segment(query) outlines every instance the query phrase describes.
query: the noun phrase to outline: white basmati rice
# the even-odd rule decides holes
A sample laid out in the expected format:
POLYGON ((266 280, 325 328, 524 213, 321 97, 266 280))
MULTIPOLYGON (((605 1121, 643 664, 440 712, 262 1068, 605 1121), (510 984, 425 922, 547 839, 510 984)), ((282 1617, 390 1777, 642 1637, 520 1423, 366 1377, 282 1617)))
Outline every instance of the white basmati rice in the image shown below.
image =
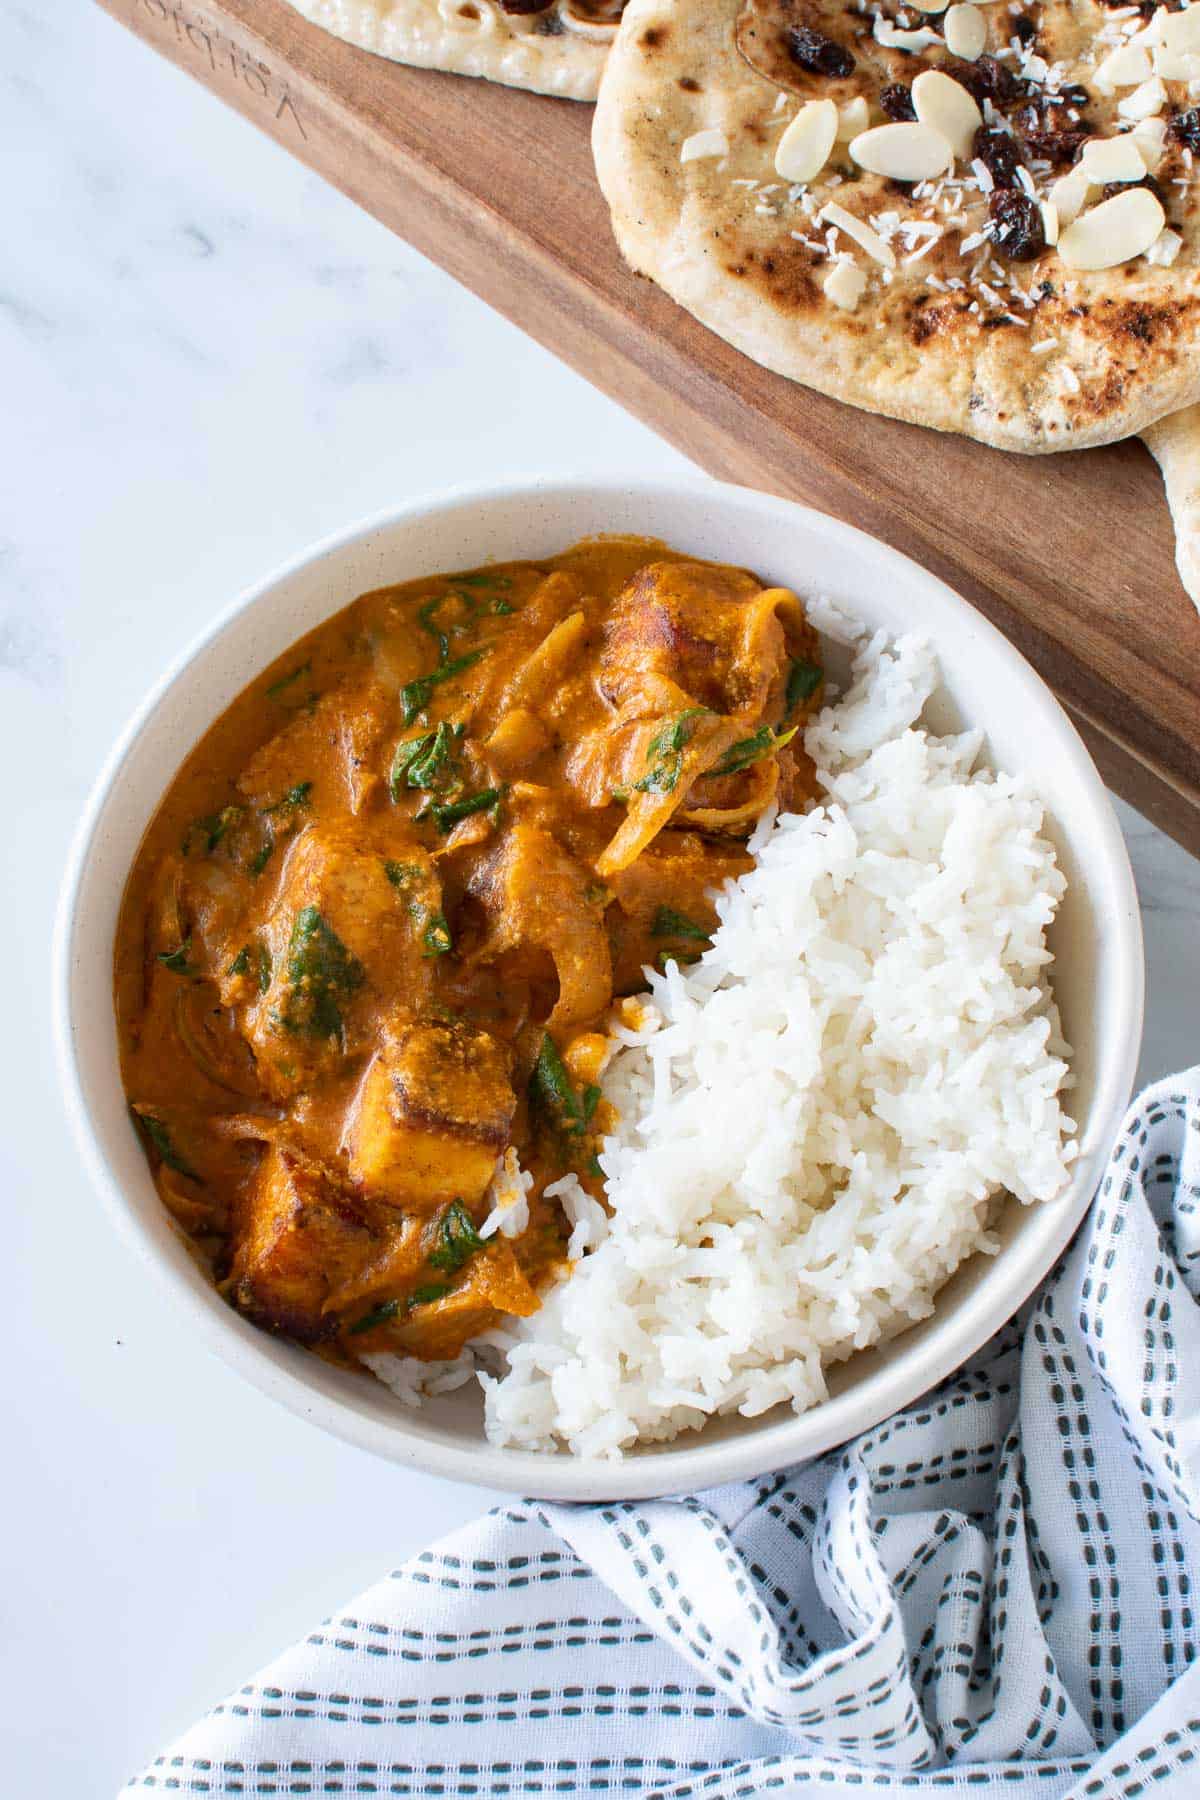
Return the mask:
MULTIPOLYGON (((1066 885, 1042 831, 1042 805, 1021 781, 974 770, 979 734, 939 739, 916 724, 938 678, 934 656, 919 640, 877 637, 857 647, 850 690, 811 724, 805 737, 828 800, 807 815, 763 819, 751 842, 757 866, 721 894, 713 945, 696 965, 647 974, 654 1001, 637 1031, 624 1028, 604 1089, 620 1113, 620 1129, 603 1146, 608 1212, 570 1176, 554 1186, 572 1225, 573 1272, 547 1292, 538 1314, 490 1337, 484 1353, 500 1373, 481 1370, 488 1437, 497 1444, 613 1457, 637 1441, 662 1440, 734 1409, 751 1417, 785 1401, 801 1411, 824 1398, 826 1367, 928 1315, 938 1288, 969 1254, 996 1248, 987 1228, 994 1201, 1007 1190, 1026 1202, 1049 1199, 1063 1188, 1076 1148, 1058 1098, 1069 1076, 1047 979, 1046 932, 1066 885)), ((372 1357, 371 1366, 408 1401, 423 1378, 410 1359, 372 1357)), ((423 1369, 426 1386, 461 1377, 462 1360, 423 1369)))
POLYGON ((515 1238, 524 1233, 529 1221, 528 1194, 533 1185, 533 1177, 521 1168, 515 1148, 509 1145, 501 1158, 486 1196, 490 1210, 479 1230, 479 1236, 485 1240, 497 1232, 504 1236, 515 1238))

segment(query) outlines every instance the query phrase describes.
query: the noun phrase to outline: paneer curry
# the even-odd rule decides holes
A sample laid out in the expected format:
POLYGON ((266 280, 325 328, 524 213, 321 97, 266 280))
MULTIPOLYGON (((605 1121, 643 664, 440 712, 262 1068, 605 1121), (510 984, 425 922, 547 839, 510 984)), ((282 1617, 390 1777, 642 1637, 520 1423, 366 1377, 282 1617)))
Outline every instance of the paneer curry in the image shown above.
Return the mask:
POLYGON ((812 797, 813 773, 797 732, 823 692, 816 638, 795 596, 739 569, 698 562, 645 539, 587 541, 554 558, 424 579, 366 594, 301 641, 236 699, 182 766, 143 841, 123 900, 114 971, 124 1084, 164 1202, 232 1304, 253 1320, 344 1362, 378 1351, 444 1359, 503 1318, 537 1310, 539 1286, 563 1267, 569 1226, 547 1189, 569 1171, 602 1200, 598 1152, 610 1114, 600 1089, 614 1004, 646 987, 644 967, 701 955, 716 918, 711 892, 750 866, 744 840, 768 803, 801 810, 812 797), (518 1198, 523 1230, 505 1232, 503 1194, 518 1198))

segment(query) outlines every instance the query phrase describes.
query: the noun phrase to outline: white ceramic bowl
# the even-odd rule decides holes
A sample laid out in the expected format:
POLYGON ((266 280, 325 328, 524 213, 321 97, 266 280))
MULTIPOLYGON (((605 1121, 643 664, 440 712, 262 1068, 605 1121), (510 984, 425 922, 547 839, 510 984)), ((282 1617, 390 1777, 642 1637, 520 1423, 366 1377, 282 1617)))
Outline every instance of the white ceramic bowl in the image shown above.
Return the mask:
POLYGON ((502 1489, 574 1500, 682 1492, 765 1471, 824 1452, 909 1403, 951 1372, 1012 1314, 1052 1265, 1085 1209, 1129 1096, 1139 1046, 1143 998, 1142 942, 1135 889, 1123 842, 1100 778, 1068 719, 1030 666, 976 611, 918 566, 850 527, 787 502, 712 482, 673 480, 628 483, 528 481, 416 501, 328 540, 250 590, 187 652, 143 705, 104 769, 78 835, 61 905, 56 954, 56 1018, 66 1098, 83 1155, 115 1218, 154 1276, 168 1283, 181 1312, 217 1352, 260 1389, 327 1430, 398 1462, 502 1489), (300 636, 367 589, 448 569, 551 553, 604 530, 648 534, 705 557, 751 566, 767 581, 825 593, 874 627, 925 634, 938 650, 946 692, 930 711, 940 730, 968 721, 985 728, 988 758, 1010 772, 1029 771, 1048 808, 1048 826, 1070 886, 1053 931, 1055 991, 1075 1054, 1071 1110, 1080 1124, 1081 1150, 1069 1193, 1050 1205, 1006 1208, 999 1255, 972 1260, 943 1291, 933 1317, 901 1338, 835 1370, 827 1402, 800 1417, 781 1409, 754 1421, 728 1418, 615 1463, 494 1449, 483 1438, 478 1395, 463 1391, 411 1413, 371 1378, 346 1374, 248 1324, 221 1300, 199 1272, 160 1204, 121 1087, 111 989, 113 938, 126 874, 165 786, 193 744, 251 678, 300 636))

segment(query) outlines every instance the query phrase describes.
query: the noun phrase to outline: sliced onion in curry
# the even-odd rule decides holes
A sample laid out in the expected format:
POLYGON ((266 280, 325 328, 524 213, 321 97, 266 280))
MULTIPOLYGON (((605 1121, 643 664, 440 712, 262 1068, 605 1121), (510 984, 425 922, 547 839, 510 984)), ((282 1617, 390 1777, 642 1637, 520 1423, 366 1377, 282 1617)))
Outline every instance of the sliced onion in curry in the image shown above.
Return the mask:
POLYGON ((224 1220, 228 1210, 221 1202, 197 1193, 192 1190, 171 1171, 164 1168, 159 1177, 159 1188, 167 1208, 179 1224, 190 1233, 213 1232, 224 1220))
POLYGON ((243 1037, 238 1034, 231 1014, 216 1002, 215 988, 208 981, 190 981, 180 987, 175 999, 173 1012, 174 1026, 180 1043, 199 1072, 215 1086, 244 1099, 257 1099, 260 1094, 253 1056, 243 1037))
POLYGON ((779 763, 776 755, 768 754, 744 771, 741 786, 741 797, 734 804, 726 806, 697 804, 682 806, 678 815, 680 822, 702 832, 718 834, 742 834, 757 821, 767 806, 775 799, 779 784, 779 763))
POLYGON ((522 665, 504 689, 502 700, 503 712, 508 714, 515 708, 526 708, 551 696, 588 635, 587 619, 583 611, 577 609, 556 624, 522 665))
POLYGON ((686 708, 659 723, 658 734, 651 736, 646 755, 648 769, 631 790, 625 819, 597 861, 596 872, 603 879, 628 867, 670 821, 694 783, 744 732, 737 722, 700 708, 686 708), (689 734, 682 743, 676 743, 675 737, 686 730, 689 734))
POLYGON ((539 947, 549 953, 558 979, 558 997, 546 1025, 554 1032, 603 1015, 612 999, 611 956, 602 917, 587 901, 588 874, 542 825, 521 819, 491 855, 482 861, 471 877, 471 893, 487 907, 494 922, 476 954, 485 965, 521 948, 539 947))
POLYGON ((238 1143, 288 1144, 291 1133, 287 1120, 277 1108, 270 1108, 264 1103, 261 1110, 243 1112, 221 1116, 212 1120, 210 1127, 214 1135, 238 1143))

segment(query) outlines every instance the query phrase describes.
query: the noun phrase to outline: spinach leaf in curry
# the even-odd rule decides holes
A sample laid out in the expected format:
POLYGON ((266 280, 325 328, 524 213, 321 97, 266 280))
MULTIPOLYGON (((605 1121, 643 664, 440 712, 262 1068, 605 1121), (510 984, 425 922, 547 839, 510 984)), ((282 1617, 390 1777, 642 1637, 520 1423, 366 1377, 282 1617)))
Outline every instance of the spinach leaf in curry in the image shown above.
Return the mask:
POLYGON ((285 965, 286 996, 278 1016, 286 1032, 321 1038, 340 1038, 343 1028, 342 1005, 364 982, 363 968, 315 907, 307 906, 296 916, 290 938, 285 965))

